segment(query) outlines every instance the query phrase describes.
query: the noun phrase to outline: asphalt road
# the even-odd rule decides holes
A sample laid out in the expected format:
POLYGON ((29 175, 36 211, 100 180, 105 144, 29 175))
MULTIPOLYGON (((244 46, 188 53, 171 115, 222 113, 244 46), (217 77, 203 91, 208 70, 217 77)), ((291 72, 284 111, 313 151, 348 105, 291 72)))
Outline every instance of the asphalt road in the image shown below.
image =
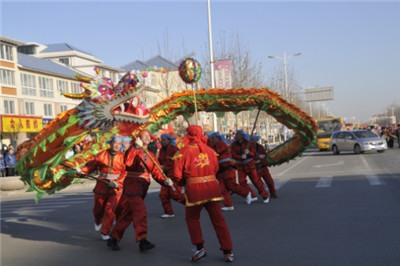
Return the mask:
MULTIPOLYGON (((224 212, 233 240, 236 265, 369 265, 400 265, 400 233, 398 228, 400 224, 400 149, 393 149, 381 154, 375 153, 356 155, 350 153, 334 156, 331 152, 308 151, 295 161, 270 169, 278 190, 278 198, 265 205, 260 200, 247 206, 241 197, 234 194, 235 212, 224 212)), ((50 196, 46 196, 35 205, 34 194, 22 192, 1 193, 1 265, 60 265, 190 265, 189 259, 193 252, 184 218, 184 206, 174 203, 176 217, 168 220, 161 219, 162 210, 157 191, 159 186, 153 184, 146 200, 149 228, 148 239, 156 244, 156 248, 148 253, 140 253, 130 225, 120 243, 121 251, 111 251, 93 228, 91 183, 87 182, 83 185, 77 184, 50 196)), ((217 238, 204 209, 201 221, 208 256, 195 264, 208 265, 224 265, 217 238)))

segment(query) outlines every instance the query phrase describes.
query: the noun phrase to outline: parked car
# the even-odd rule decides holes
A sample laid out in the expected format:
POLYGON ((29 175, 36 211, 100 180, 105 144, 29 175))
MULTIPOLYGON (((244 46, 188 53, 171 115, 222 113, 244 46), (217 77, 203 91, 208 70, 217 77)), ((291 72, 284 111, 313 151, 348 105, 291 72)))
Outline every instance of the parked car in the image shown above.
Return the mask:
POLYGON ((336 155, 343 151, 354 151, 357 155, 366 151, 376 151, 380 153, 384 152, 387 148, 387 142, 382 138, 367 130, 352 130, 348 131, 339 131, 333 132, 332 136, 329 143, 330 150, 336 155))

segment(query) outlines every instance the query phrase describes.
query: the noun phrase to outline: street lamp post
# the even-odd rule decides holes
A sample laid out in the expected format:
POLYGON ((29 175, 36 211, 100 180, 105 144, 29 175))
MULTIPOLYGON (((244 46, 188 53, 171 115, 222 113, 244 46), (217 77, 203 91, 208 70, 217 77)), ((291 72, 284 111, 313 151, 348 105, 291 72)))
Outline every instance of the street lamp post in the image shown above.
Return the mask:
MULTIPOLYGON (((211 88, 214 89, 215 87, 215 78, 214 59, 212 41, 212 37, 211 20, 210 1, 210 0, 207 1, 208 19, 208 24, 209 40, 210 60, 211 80, 211 88)), ((213 121, 213 131, 218 131, 217 124, 217 118, 215 113, 212 113, 213 121)))
POLYGON ((301 52, 296 53, 288 57, 286 57, 286 52, 284 52, 283 58, 281 57, 269 55, 268 58, 276 58, 282 61, 283 61, 284 69, 284 80, 285 92, 285 96, 286 100, 289 100, 288 86, 287 81, 287 61, 291 58, 295 56, 297 56, 301 55, 301 52))

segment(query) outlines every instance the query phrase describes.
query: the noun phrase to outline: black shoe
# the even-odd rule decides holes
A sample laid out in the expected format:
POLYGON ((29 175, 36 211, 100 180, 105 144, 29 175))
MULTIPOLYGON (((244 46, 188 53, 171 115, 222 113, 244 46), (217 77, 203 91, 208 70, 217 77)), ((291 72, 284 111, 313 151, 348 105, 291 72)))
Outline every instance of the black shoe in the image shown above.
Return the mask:
POLYGON ((110 247, 113 251, 117 251, 121 249, 120 248, 118 244, 118 241, 115 239, 111 237, 107 240, 107 246, 110 247))
POLYGON ((275 194, 271 195, 272 198, 277 198, 279 197, 275 194))
POLYGON ((156 245, 152 243, 147 240, 148 239, 144 239, 140 241, 139 246, 140 251, 143 252, 154 248, 155 246, 156 245))

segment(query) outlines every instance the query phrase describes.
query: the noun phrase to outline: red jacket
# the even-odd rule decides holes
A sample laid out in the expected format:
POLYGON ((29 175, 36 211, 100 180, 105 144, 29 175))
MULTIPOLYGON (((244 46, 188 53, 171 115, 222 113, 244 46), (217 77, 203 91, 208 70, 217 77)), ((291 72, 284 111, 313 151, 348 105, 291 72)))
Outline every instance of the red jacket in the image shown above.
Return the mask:
POLYGON ((220 140, 217 144, 212 147, 215 151, 217 153, 219 166, 219 171, 221 172, 228 169, 233 167, 234 165, 232 158, 232 156, 231 151, 229 147, 224 141, 220 140))
POLYGON ((155 156, 152 152, 145 153, 144 148, 137 149, 131 146, 125 154, 125 160, 127 175, 125 179, 124 186, 124 194, 129 195, 146 196, 149 184, 150 184, 150 174, 152 175, 153 179, 162 185, 166 179, 164 177, 162 173, 159 169, 155 164, 156 163, 161 168, 160 164, 155 156), (149 158, 149 154, 153 159, 149 158))
POLYGON ((105 150, 96 155, 94 159, 81 168, 83 173, 90 174, 97 170, 99 171, 100 175, 100 179, 111 181, 116 181, 120 187, 116 189, 110 187, 105 183, 97 180, 94 190, 94 194, 106 194, 108 193, 113 194, 117 193, 119 194, 122 192, 123 184, 126 175, 124 159, 124 153, 118 151, 115 155, 111 155, 110 150, 105 150))
POLYGON ((232 158, 236 160, 237 162, 237 166, 242 166, 248 168, 253 168, 254 166, 254 161, 253 159, 256 154, 255 149, 253 144, 248 145, 248 141, 244 140, 243 140, 242 144, 237 141, 236 141, 231 144, 231 148, 232 158), (247 154, 247 158, 246 159, 242 159, 242 154, 244 154, 248 146, 249 152, 249 154, 247 154))
POLYGON ((173 157, 179 149, 175 146, 171 144, 170 144, 165 148, 161 148, 159 152, 159 156, 158 159, 163 169, 165 174, 169 177, 173 176, 174 160, 172 159, 173 157))
POLYGON ((267 167, 266 155, 266 151, 264 147, 261 145, 257 143, 256 146, 256 153, 255 162, 257 169, 267 167))
POLYGON ((204 144, 203 146, 205 150, 201 154, 197 144, 188 144, 177 152, 174 157, 175 162, 174 169, 174 177, 179 185, 185 185, 186 206, 190 206, 199 205, 211 201, 218 201, 222 200, 222 197, 218 182, 216 179, 216 174, 219 169, 217 157, 213 149, 204 144))

